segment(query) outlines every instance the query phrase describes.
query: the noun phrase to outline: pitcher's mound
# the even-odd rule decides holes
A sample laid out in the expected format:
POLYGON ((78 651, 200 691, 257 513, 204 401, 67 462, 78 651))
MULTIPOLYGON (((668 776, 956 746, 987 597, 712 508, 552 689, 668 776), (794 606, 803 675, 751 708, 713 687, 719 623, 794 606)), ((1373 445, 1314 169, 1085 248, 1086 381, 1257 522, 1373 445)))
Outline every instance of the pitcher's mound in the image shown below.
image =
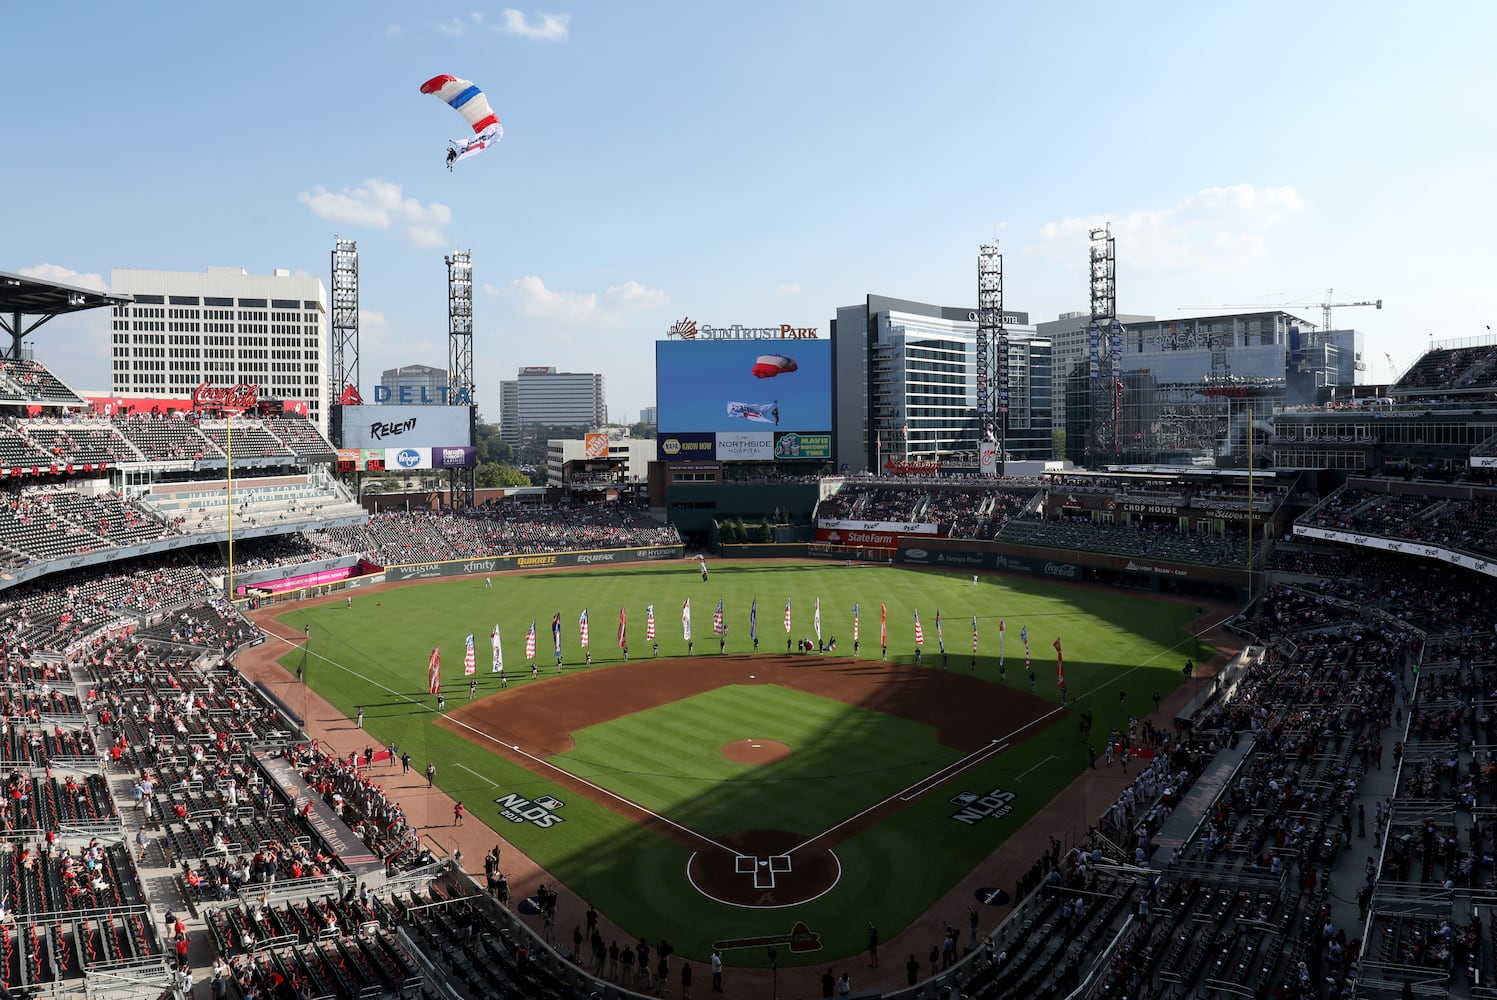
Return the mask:
POLYGON ((783 742, 767 739, 746 739, 732 742, 722 748, 723 757, 733 762, 744 764, 766 764, 779 761, 789 756, 792 749, 783 742))

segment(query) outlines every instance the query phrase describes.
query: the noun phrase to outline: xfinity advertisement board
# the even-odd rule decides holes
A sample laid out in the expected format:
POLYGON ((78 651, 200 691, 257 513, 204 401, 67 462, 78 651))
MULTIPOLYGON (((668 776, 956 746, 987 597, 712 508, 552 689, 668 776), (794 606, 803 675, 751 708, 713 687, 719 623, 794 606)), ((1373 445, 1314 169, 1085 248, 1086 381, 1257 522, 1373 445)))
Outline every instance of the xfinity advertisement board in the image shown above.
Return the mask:
POLYGON ((470 445, 470 408, 460 406, 388 406, 348 407, 344 409, 343 441, 342 447, 350 449, 427 449, 470 445))
POLYGON ((762 455, 765 438, 746 438, 741 435, 794 431, 798 434, 828 435, 831 427, 831 341, 818 339, 694 339, 657 341, 657 398, 659 435, 715 432, 718 441, 729 440, 732 452, 762 455))

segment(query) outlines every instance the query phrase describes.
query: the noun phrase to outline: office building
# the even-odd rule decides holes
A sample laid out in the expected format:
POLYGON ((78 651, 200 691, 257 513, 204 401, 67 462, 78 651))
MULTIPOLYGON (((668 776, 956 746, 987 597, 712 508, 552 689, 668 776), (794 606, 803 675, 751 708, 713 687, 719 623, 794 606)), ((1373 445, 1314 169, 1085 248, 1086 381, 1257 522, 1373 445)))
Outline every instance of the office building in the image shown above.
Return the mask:
POLYGON ((658 423, 658 408, 655 406, 649 406, 641 409, 639 416, 639 423, 655 427, 658 423))
POLYGON ((276 268, 271 275, 253 275, 238 267, 211 267, 201 273, 116 269, 111 272, 111 292, 134 297, 132 303, 113 308, 111 390, 115 395, 189 398, 200 385, 229 386, 244 384, 255 386, 262 399, 305 400, 312 421, 327 434, 327 395, 324 357, 327 338, 327 294, 320 279, 276 268))
POLYGON ((415 405, 447 405, 446 395, 450 384, 447 369, 423 365, 408 365, 382 371, 379 390, 373 402, 415 405))
POLYGON ((560 372, 553 366, 530 366, 519 369, 516 379, 500 382, 501 439, 518 447, 530 427, 595 429, 605 425, 607 421, 604 375, 595 373, 560 372))
MULTIPOLYGON (((1056 427, 1066 427, 1066 375, 1077 362, 1089 358, 1089 345, 1088 328, 1091 318, 1088 311, 1062 313, 1058 319, 1035 324, 1036 334, 1052 343, 1052 366, 1056 375, 1053 392, 1052 416, 1056 427)), ((1117 318, 1127 328, 1154 320, 1154 316, 1125 314, 1117 318)))
MULTIPOLYGON (((954 466, 976 466, 981 430, 977 416, 976 311, 970 307, 949 307, 871 295, 863 303, 839 308, 832 324, 834 462, 854 474, 880 468, 889 461, 941 462, 954 466)), ((1038 337, 1025 312, 1005 311, 1005 329, 1009 338, 1010 428, 1021 430, 1025 458, 1050 458, 1051 418, 1050 344, 1038 337)))

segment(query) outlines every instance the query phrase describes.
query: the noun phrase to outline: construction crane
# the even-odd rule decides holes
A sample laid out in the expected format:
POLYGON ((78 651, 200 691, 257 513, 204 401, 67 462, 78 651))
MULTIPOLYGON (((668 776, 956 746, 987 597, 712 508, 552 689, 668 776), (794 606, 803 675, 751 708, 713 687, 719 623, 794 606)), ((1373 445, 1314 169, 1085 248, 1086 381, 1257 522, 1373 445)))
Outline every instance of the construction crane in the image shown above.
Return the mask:
POLYGON ((1267 309, 1301 309, 1318 308, 1322 310, 1323 320, 1322 330, 1332 330, 1332 310, 1336 308, 1363 307, 1369 306, 1381 310, 1383 300, 1368 301, 1334 302, 1334 289, 1328 289, 1324 300, 1320 302, 1306 303, 1269 303, 1186 305, 1178 308, 1193 310, 1252 310, 1259 311, 1267 309))
POLYGON ((1390 383, 1397 380, 1399 370, 1397 365, 1389 352, 1383 352, 1389 366, 1390 376, 1390 383))

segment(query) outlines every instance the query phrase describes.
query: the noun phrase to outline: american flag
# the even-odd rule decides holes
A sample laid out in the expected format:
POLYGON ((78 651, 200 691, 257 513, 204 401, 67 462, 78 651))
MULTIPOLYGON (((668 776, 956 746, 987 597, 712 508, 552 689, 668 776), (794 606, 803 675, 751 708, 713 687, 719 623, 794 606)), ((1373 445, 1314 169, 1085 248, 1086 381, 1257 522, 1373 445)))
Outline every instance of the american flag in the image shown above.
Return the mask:
POLYGON ((918 609, 914 613, 914 632, 917 645, 923 645, 924 637, 923 632, 918 613, 918 609))
POLYGON ((466 638, 464 664, 464 676, 470 676, 476 673, 476 658, 474 640, 473 634, 469 634, 466 638))
POLYGON ((788 597, 787 599, 784 616, 784 628, 788 635, 791 631, 792 626, 791 601, 788 597))
POLYGON ((654 642, 656 635, 655 616, 653 604, 647 606, 646 636, 646 640, 650 642, 654 642))
POLYGON ((434 695, 439 694, 441 689, 440 678, 440 646, 434 648, 430 655, 428 668, 429 684, 429 692, 434 695))
POLYGON ((855 603, 853 611, 853 640, 856 645, 859 640, 859 604, 855 603))
POLYGON ((536 653, 536 622, 533 620, 530 624, 525 643, 525 657, 529 660, 534 660, 536 653))
POLYGON ((587 610, 583 608, 579 620, 580 646, 585 648, 590 645, 590 638, 588 616, 587 610))
POLYGON ((717 603, 713 616, 713 632, 720 635, 724 630, 724 614, 723 601, 720 599, 717 603))
POLYGON ((626 609, 621 606, 619 614, 618 636, 617 643, 619 648, 624 648, 626 645, 626 609))

